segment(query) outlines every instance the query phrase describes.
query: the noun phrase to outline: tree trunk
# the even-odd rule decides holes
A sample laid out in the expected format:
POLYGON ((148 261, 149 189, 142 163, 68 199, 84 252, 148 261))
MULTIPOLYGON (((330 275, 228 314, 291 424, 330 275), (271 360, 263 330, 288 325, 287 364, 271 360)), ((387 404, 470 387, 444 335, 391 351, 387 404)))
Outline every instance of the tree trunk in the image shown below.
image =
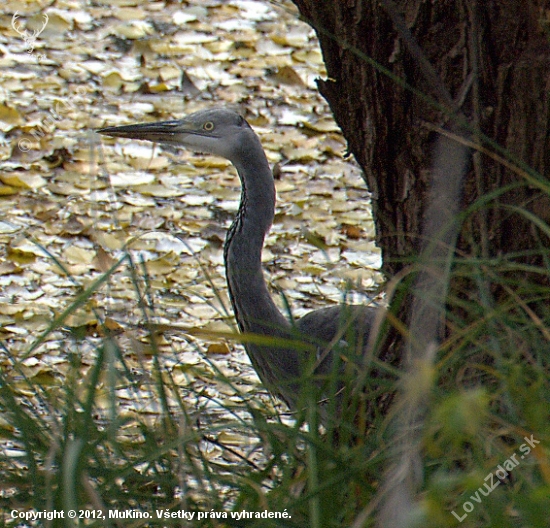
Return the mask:
MULTIPOLYGON (((398 30, 389 14, 394 4, 388 0, 294 0, 304 18, 317 31, 327 69, 327 80, 318 81, 320 91, 327 100, 355 158, 363 169, 366 183, 372 194, 372 205, 384 270, 389 277, 394 276, 419 253, 423 220, 427 199, 434 141, 438 135, 433 129, 449 124, 449 115, 417 94, 423 93, 445 106, 434 80, 426 72, 403 32, 398 30), (419 92, 414 92, 379 69, 384 68, 419 92)), ((550 163, 550 63, 548 0, 505 1, 447 0, 432 2, 410 0, 399 3, 398 12, 424 57, 430 63, 458 109, 473 127, 477 128, 507 151, 509 159, 525 165, 544 175, 550 163)), ((550 220, 550 200, 538 184, 528 186, 524 176, 489 156, 477 153, 462 186, 461 206, 463 210, 487 193, 511 184, 522 184, 493 200, 492 206, 469 216, 462 226, 457 249, 459 254, 492 257, 506 253, 528 251, 541 246, 541 234, 526 217, 505 206, 513 205, 528 210, 545 221, 550 220)), ((528 257, 529 263, 541 263, 541 256, 528 257)))
MULTIPOLYGON (((413 288, 408 280, 391 309, 413 336, 404 347, 403 332, 391 332, 380 354, 383 360, 406 360, 407 369, 395 415, 394 452, 381 487, 384 502, 379 514, 379 526, 406 526, 420 482, 421 436, 431 388, 421 370, 432 365, 444 314, 449 323, 444 330, 447 337, 461 336, 464 328, 475 327, 472 340, 478 340, 482 361, 491 361, 483 343, 500 339, 499 331, 530 349, 529 339, 514 333, 492 321, 503 304, 502 314, 517 316, 517 307, 545 333, 541 314, 548 318, 548 289, 532 288, 543 283, 548 287, 548 238, 550 234, 550 184, 542 177, 550 164, 550 0, 503 1, 499 0, 408 0, 399 2, 392 0, 293 0, 318 35, 327 69, 327 79, 317 82, 361 167, 371 195, 378 243, 382 251, 384 272, 390 277, 405 276, 408 264, 415 263, 419 269, 413 288), (458 219, 443 238, 437 233, 458 219), (449 274, 450 263, 460 272, 449 274), (430 249, 430 239, 440 242, 430 249)), ((470 345, 469 337, 464 337, 464 348, 470 345)))

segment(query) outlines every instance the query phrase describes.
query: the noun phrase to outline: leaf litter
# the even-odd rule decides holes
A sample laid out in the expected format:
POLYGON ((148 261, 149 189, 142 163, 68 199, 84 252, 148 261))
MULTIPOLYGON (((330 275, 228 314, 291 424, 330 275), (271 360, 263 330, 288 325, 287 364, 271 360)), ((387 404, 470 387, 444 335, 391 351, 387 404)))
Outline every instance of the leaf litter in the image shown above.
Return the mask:
MULTIPOLYGON (((260 397, 269 403, 241 346, 215 335, 234 330, 224 277, 222 239, 238 206, 240 192, 237 174, 225 160, 141 142, 94 137, 93 130, 105 126, 177 118, 202 108, 218 105, 239 107, 259 134, 270 163, 276 166, 278 200, 275 221, 262 256, 267 280, 278 302, 277 290, 283 290, 297 315, 339 301, 352 286, 360 303, 375 295, 381 279, 369 196, 356 164, 344 158, 345 143, 326 105, 315 89, 315 79, 326 75, 314 32, 293 15, 289 4, 282 10, 269 3, 247 0, 191 0, 180 5, 116 0, 108 5, 58 1, 40 12, 34 3, 8 0, 3 7, 1 30, 5 51, 0 58, 0 158, 0 241, 0 334, 4 347, 0 362, 17 381, 18 371, 10 368, 21 359, 27 377, 63 381, 72 351, 81 355, 83 375, 93 362, 95 347, 103 333, 99 320, 110 321, 123 350, 136 351, 125 358, 129 367, 147 377, 155 351, 143 326, 143 313, 129 266, 121 266, 93 297, 65 320, 30 357, 23 357, 33 341, 88 287, 128 252, 147 292, 149 321, 169 328, 155 347, 189 399, 203 390, 223 403, 260 397), (40 28, 43 12, 50 18, 31 50, 11 24, 11 14, 17 10, 29 30, 40 28), (231 377, 244 396, 234 394, 216 380, 216 369, 231 377), (170 328, 177 325, 209 334, 195 337, 170 328)), ((161 412, 146 384, 138 394, 118 391, 121 413, 161 412)), ((220 414, 223 410, 197 400, 196 406, 220 414)), ((227 431, 227 438, 237 446, 242 440, 227 431)))

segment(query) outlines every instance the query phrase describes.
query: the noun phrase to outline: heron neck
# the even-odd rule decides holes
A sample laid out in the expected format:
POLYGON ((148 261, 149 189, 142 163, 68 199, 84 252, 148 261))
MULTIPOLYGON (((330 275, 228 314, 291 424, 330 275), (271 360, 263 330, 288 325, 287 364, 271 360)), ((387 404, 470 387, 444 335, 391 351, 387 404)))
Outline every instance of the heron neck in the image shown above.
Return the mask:
POLYGON ((248 148, 246 153, 242 153, 235 165, 241 181, 242 189, 240 206, 236 217, 227 235, 224 253, 228 286, 231 300, 240 331, 273 336, 282 335, 290 326, 273 301, 266 285, 261 264, 261 255, 265 237, 273 223, 275 204, 275 187, 273 177, 263 150, 258 140, 258 148, 248 148))

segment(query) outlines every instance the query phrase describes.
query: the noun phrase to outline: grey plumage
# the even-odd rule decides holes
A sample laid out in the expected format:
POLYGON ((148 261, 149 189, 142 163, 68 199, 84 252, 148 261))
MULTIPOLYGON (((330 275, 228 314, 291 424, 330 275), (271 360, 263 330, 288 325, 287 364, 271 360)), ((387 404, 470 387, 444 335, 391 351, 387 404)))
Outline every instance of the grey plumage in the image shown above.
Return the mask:
MULTIPOLYGON (((275 203, 275 187, 272 173, 258 137, 243 117, 227 109, 216 108, 197 112, 179 120, 105 128, 97 131, 108 136, 140 139, 185 147, 202 152, 206 152, 226 158, 236 167, 242 186, 241 202, 237 215, 227 234, 224 251, 227 280, 231 302, 240 331, 261 336, 302 341, 310 345, 308 350, 290 345, 277 345, 274 339, 266 339, 262 342, 245 342, 245 348, 254 368, 269 391, 284 400, 292 410, 298 407, 302 379, 307 368, 314 368, 319 377, 330 372, 334 361, 334 350, 341 350, 346 341, 354 351, 359 349, 359 357, 353 360, 359 364, 375 317, 375 309, 371 307, 331 307, 314 311, 295 321, 289 321, 280 311, 269 294, 261 266, 261 253, 265 237, 273 222, 275 203), (335 348, 326 350, 332 341, 335 348)), ((350 358, 342 357, 344 364, 350 358)))

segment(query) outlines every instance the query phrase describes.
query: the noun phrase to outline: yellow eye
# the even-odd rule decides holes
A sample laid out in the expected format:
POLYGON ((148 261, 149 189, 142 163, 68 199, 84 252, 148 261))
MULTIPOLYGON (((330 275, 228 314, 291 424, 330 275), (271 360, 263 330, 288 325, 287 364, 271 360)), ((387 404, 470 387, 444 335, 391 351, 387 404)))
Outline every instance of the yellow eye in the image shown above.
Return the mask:
POLYGON ((203 129, 206 131, 212 131, 215 127, 213 123, 209 121, 203 124, 203 129))

